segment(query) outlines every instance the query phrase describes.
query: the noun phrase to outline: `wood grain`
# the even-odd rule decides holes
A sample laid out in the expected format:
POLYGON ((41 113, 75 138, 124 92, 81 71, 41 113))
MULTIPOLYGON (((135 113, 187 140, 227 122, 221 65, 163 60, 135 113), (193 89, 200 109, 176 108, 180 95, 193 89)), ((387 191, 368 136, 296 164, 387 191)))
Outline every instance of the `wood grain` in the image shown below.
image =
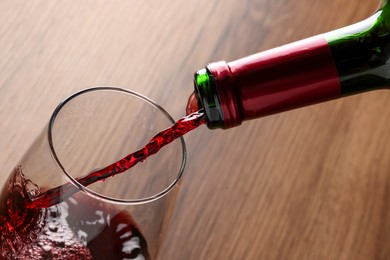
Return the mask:
MULTIPOLYGON (((377 91, 292 111, 248 122, 235 129, 210 131, 205 127, 187 135, 188 163, 170 230, 161 255, 161 259, 179 260, 224 259, 390 259, 390 145, 388 138, 390 131, 390 91, 377 91)), ((378 7, 375 1, 326 0, 270 1, 266 0, 188 1, 87 1, 16 1, 6 0, 0 2, 0 128, 0 161, 1 183, 5 179, 46 123, 55 106, 64 98, 73 92, 90 86, 105 85, 125 87, 141 93, 155 100, 177 119, 183 115, 187 97, 192 90, 192 73, 212 61, 234 59, 286 43, 351 24, 369 16, 378 7)))

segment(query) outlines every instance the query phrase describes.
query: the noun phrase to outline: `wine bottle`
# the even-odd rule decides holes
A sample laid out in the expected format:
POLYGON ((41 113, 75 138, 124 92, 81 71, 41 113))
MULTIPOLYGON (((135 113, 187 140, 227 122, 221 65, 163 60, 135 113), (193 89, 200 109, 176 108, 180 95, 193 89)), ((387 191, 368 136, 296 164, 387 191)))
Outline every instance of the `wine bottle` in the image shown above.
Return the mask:
POLYGON ((221 61, 209 64, 206 68, 197 71, 194 76, 195 90, 188 101, 187 112, 193 111, 199 108, 205 108, 208 128, 221 128, 226 129, 240 125, 243 121, 265 116, 358 93, 379 89, 390 88, 390 4, 387 0, 383 0, 377 12, 367 19, 350 26, 246 57, 230 62, 221 61))

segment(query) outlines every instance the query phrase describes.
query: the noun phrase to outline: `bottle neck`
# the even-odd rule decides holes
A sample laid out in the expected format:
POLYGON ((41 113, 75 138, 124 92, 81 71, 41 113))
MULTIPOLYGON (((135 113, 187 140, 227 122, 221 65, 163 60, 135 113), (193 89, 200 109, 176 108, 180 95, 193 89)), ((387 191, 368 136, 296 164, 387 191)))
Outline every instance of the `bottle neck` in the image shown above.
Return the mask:
POLYGON ((242 121, 273 114, 366 91, 383 88, 388 88, 390 84, 390 28, 390 8, 386 1, 382 3, 382 8, 368 19, 348 27, 253 55, 231 62, 218 62, 209 64, 206 69, 198 71, 195 75, 195 92, 198 102, 205 110, 207 116, 209 128, 229 128, 240 125, 242 121))

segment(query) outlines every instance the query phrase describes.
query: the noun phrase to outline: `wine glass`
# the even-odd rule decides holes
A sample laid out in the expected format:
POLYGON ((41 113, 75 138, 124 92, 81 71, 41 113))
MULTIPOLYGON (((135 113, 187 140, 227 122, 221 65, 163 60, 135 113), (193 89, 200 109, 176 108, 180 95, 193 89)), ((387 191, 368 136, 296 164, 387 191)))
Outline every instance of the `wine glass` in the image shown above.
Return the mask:
POLYGON ((166 111, 154 102, 139 94, 123 89, 111 87, 94 87, 74 94, 62 102, 55 110, 48 124, 12 172, 2 190, 0 198, 0 248, 2 258, 34 259, 38 258, 51 259, 156 259, 165 236, 186 161, 186 152, 183 138, 179 138, 164 148, 156 155, 120 174, 92 184, 86 187, 77 182, 78 178, 112 163, 141 147, 159 131, 172 125, 174 121, 166 111), (60 203, 43 207, 34 207, 34 200, 49 190, 57 187, 61 191, 66 184, 78 189, 69 197, 60 192, 58 194, 60 203))

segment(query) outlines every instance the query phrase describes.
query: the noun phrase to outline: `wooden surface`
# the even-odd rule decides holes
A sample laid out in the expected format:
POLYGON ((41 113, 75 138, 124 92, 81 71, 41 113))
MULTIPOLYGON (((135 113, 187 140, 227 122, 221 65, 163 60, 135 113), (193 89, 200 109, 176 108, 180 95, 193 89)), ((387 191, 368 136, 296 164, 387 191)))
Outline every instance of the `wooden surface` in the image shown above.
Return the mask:
MULTIPOLYGON (((226 259, 390 259, 390 91, 378 91, 318 105, 248 122, 235 129, 211 131, 204 127, 186 136, 188 161, 184 179, 169 233, 160 259, 179 260, 226 259)), ((8 175, 45 124, 56 105, 68 95, 78 90, 97 85, 111 85, 132 89, 154 99, 176 118, 183 116, 187 97, 192 91, 192 73, 212 61, 236 59, 263 50, 357 22, 370 15, 377 7, 376 1, 322 0, 306 0, 284 1, 279 0, 181 1, 48 1, 44 0, 26 1, 0 1, 0 162, 1 182, 8 175)))

